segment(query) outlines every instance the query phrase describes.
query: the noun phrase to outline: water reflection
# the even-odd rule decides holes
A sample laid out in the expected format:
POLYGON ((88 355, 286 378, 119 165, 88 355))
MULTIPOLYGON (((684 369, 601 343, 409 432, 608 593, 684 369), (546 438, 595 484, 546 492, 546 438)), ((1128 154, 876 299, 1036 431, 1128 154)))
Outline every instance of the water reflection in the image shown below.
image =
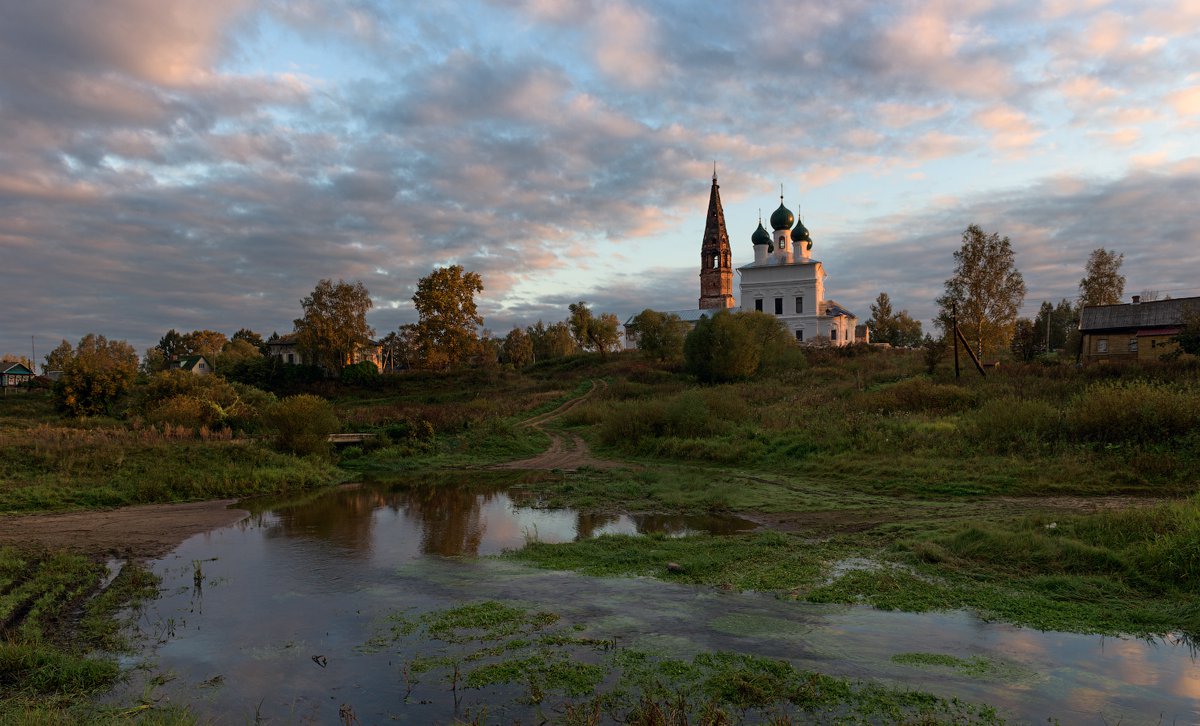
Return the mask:
POLYGON ((550 510, 518 505, 501 487, 396 485, 372 483, 343 488, 319 497, 251 503, 257 512, 251 521, 265 528, 266 536, 284 538, 315 538, 337 545, 348 556, 370 559, 383 540, 408 539, 412 531, 418 532, 418 554, 445 556, 479 556, 521 546, 530 540, 557 542, 585 539, 604 534, 664 533, 673 537, 698 533, 729 534, 753 530, 758 525, 738 517, 715 515, 685 516, 578 512, 566 509, 550 510), (406 525, 397 533, 394 521, 399 519, 406 525), (378 532, 384 519, 386 532, 378 532))
MULTIPOLYGON (((727 532, 754 528, 751 523, 731 518, 638 517, 521 507, 497 487, 397 486, 374 484, 291 501, 257 502, 257 514, 237 526, 195 536, 152 567, 163 579, 163 597, 145 607, 141 627, 166 640, 156 651, 158 669, 179 676, 156 694, 191 703, 198 716, 228 723, 270 718, 279 723, 339 721, 338 705, 351 704, 362 722, 452 723, 463 715, 446 696, 445 684, 428 679, 414 698, 406 700, 402 664, 419 655, 420 644, 404 644, 378 652, 361 648, 392 612, 416 613, 488 598, 561 613, 565 621, 581 625, 580 637, 616 638, 620 646, 678 657, 718 650, 749 652, 835 675, 866 678, 998 705, 1010 716, 1035 723, 1054 717, 1065 723, 1200 723, 1200 670, 1186 645, 1034 631, 980 620, 966 613, 913 614, 791 602, 769 596, 676 585, 642 578, 589 578, 463 555, 486 555, 522 545, 528 537, 561 542, 613 532, 727 532), (906 652, 937 652, 966 659, 980 655, 1006 667, 1007 675, 991 678, 895 663, 891 657, 906 652), (203 564, 203 609, 195 583, 195 561, 203 564), (204 687, 222 675, 220 688, 204 687)), ((502 721, 527 721, 536 714, 507 703, 501 691, 470 692, 469 696, 502 721)), ((124 698, 136 702, 152 672, 136 676, 124 698)))

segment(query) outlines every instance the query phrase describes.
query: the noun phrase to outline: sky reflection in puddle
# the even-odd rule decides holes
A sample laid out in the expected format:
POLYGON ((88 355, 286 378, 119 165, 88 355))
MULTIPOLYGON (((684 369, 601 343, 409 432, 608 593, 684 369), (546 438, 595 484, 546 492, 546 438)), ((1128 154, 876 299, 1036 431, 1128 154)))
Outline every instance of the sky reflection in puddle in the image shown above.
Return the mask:
MULTIPOLYGON (((610 532, 732 532, 753 529, 753 524, 737 519, 591 515, 518 506, 502 491, 462 487, 393 487, 376 485, 333 491, 295 506, 268 507, 238 525, 193 537, 152 567, 163 577, 164 595, 141 613, 140 628, 164 640, 148 657, 174 677, 157 695, 192 704, 195 713, 222 721, 253 721, 256 715, 284 722, 337 723, 340 704, 349 704, 362 722, 446 723, 486 705, 490 721, 529 720, 530 708, 487 701, 506 698, 504 691, 468 692, 456 707, 444 684, 425 682, 406 704, 402 662, 417 654, 410 642, 377 653, 362 650, 388 613, 419 613, 489 598, 557 612, 591 638, 615 638, 618 644, 682 658, 710 650, 731 650, 787 659, 800 667, 835 675, 869 679, 1000 706, 1007 717, 1039 723, 1052 716, 1064 723, 1200 723, 1200 666, 1185 645, 1043 632, 981 621, 966 613, 911 614, 791 602, 756 593, 733 593, 637 578, 601 579, 530 569, 507 562, 473 558, 520 546, 530 537, 553 543, 610 532), (956 670, 895 664, 892 655, 919 651, 988 659, 1005 667, 1001 677, 972 677, 956 670), (203 571, 202 588, 194 588, 195 561, 203 571), (203 685, 220 675, 220 685, 203 685)), ((124 696, 135 699, 144 685, 135 681, 124 696)))

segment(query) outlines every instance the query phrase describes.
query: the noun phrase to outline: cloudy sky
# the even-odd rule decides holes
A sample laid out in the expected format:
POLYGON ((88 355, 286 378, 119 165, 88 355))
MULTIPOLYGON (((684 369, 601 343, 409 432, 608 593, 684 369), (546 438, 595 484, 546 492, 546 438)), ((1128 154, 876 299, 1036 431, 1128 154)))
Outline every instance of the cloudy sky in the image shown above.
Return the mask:
POLYGON ((0 353, 28 354, 33 335, 41 355, 59 341, 95 331, 148 348, 168 329, 287 331, 319 278, 362 280, 376 301, 370 319, 380 335, 416 318, 410 300, 418 279, 439 265, 460 264, 483 275, 482 313, 492 331, 565 317, 567 303, 581 298, 623 317, 647 307, 694 308, 707 192, 716 161, 736 266, 752 260, 750 233, 778 204, 779 187, 815 237, 814 256, 827 264, 829 295, 865 318, 878 291, 927 321, 968 223, 1011 237, 1029 291, 1024 313, 1032 315, 1041 300, 1075 296, 1088 252, 1100 246, 1124 253, 1128 294, 1151 288, 1176 297, 1200 293, 1200 1, 948 0, 937 2, 498 0, 404 3, 363 0, 0 0, 0 353))

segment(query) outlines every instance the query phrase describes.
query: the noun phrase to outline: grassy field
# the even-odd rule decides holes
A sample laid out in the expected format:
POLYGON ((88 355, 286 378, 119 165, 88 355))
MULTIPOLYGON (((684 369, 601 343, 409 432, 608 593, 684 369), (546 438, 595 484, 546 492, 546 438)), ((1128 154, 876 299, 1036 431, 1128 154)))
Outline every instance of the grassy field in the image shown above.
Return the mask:
MULTIPOLYGON (((463 474, 508 486, 525 502, 599 512, 724 513, 752 518, 766 530, 728 537, 607 537, 555 545, 534 542, 509 556, 539 566, 606 576, 646 575, 731 589, 763 590, 816 602, 856 602, 904 610, 971 609, 983 616, 1046 629, 1147 635, 1173 631, 1200 636, 1200 368, 1189 362, 1138 367, 1015 366, 956 381, 944 368, 930 375, 916 351, 809 351, 799 367, 757 380, 709 387, 632 355, 570 357, 516 373, 496 369, 386 376, 367 388, 320 382, 311 389, 331 401, 343 430, 377 433, 376 440, 329 457, 295 457, 222 431, 146 426, 135 419, 64 419, 38 394, 0 398, 0 512, 32 512, 261 494, 289 494, 358 476, 460 482, 463 474), (594 454, 619 466, 575 471, 490 471, 491 464, 530 457, 548 446, 546 435, 518 424, 584 393, 599 378, 609 385, 550 425, 587 440, 594 454)), ((98 564, 75 555, 4 550, 4 559, 46 574, 0 587, 18 616, 5 623, 2 722, 37 723, 59 713, 71 716, 114 677, 110 662, 88 653, 116 647, 86 628, 113 628, 112 605, 86 627, 43 615, 32 603, 55 600, 97 603, 98 564), (73 572, 69 593, 53 571, 73 572)), ((110 602, 135 600, 135 593, 110 588, 110 602)), ((175 722, 188 716, 156 711, 143 716, 175 722)), ((92 720, 123 718, 92 709, 92 720)))

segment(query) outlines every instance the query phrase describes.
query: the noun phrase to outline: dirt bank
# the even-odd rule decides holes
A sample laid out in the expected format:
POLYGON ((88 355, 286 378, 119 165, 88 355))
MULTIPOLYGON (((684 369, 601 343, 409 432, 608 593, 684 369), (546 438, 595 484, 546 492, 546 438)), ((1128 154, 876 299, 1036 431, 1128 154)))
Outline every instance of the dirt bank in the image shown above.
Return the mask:
POLYGON ((73 549, 91 554, 141 558, 161 556, 192 535, 233 524, 249 515, 247 511, 230 507, 237 500, 219 500, 193 503, 143 505, 110 510, 10 516, 0 517, 0 543, 28 545, 73 549))

